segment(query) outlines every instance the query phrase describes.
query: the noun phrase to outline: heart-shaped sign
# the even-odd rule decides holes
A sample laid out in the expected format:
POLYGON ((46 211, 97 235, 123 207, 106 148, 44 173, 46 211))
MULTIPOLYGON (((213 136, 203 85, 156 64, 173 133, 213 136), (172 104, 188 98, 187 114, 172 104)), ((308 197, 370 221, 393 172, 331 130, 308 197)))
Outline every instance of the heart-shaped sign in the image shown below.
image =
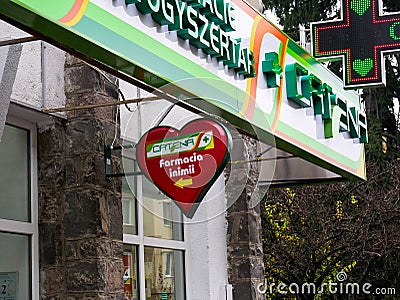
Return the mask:
POLYGON ((229 158, 232 143, 230 133, 221 123, 206 119, 198 119, 187 124, 180 130, 167 126, 155 127, 144 134, 138 142, 136 155, 138 164, 145 176, 149 179, 164 193, 176 202, 178 206, 187 217, 192 218, 201 201, 215 181, 222 172, 229 158))
POLYGON ((352 10, 358 14, 360 16, 364 15, 364 13, 368 10, 371 5, 371 0, 351 0, 350 6, 352 10))
POLYGON ((367 75, 371 70, 373 67, 373 63, 374 63, 372 58, 367 58, 363 60, 362 59, 358 59, 354 60, 353 64, 353 68, 359 75, 363 77, 367 75))

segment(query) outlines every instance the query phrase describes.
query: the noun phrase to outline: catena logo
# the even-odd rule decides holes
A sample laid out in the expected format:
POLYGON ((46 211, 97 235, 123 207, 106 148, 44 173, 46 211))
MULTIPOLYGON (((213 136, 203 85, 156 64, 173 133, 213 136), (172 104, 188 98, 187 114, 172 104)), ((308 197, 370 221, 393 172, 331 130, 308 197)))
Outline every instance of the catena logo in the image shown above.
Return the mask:
POLYGON ((185 152, 194 151, 198 152, 202 150, 213 149, 214 147, 214 137, 212 131, 208 131, 206 132, 199 132, 187 135, 166 139, 162 139, 155 142, 149 142, 146 146, 146 152, 147 158, 151 158, 156 157, 177 154, 185 152))

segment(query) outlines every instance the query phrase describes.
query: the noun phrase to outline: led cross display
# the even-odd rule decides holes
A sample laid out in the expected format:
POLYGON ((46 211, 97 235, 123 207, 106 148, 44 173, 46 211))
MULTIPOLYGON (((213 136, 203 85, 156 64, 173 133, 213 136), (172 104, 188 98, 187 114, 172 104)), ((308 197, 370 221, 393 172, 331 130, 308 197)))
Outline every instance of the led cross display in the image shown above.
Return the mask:
POLYGON ((313 45, 312 50, 312 55, 318 59, 334 60, 332 59, 343 59, 344 65, 344 82, 345 88, 359 88, 369 86, 375 86, 385 84, 385 73, 383 55, 384 53, 400 51, 400 13, 390 14, 380 14, 379 0, 342 0, 342 18, 340 21, 312 23, 311 26, 313 45))

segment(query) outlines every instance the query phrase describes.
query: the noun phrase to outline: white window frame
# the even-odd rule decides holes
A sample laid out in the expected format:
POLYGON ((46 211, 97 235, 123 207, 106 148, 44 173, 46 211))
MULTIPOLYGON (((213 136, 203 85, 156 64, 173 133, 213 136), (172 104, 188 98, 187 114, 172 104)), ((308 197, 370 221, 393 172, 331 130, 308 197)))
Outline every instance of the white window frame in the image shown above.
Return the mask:
MULTIPOLYGON (((140 300, 146 300, 145 279, 145 266, 144 261, 145 253, 144 248, 146 247, 161 248, 167 250, 179 250, 183 252, 184 266, 184 280, 186 300, 192 300, 192 295, 190 286, 191 280, 191 246, 190 227, 185 224, 186 217, 182 215, 183 227, 183 241, 149 237, 144 235, 144 209, 142 205, 143 201, 143 192, 142 188, 143 180, 143 176, 135 176, 136 212, 136 217, 137 235, 123 233, 123 243, 129 245, 136 245, 137 247, 138 271, 138 283, 140 300)), ((149 128, 143 128, 142 119, 147 117, 143 115, 139 105, 135 113, 138 120, 135 135, 131 136, 130 132, 128 137, 121 133, 124 143, 136 144, 140 136, 149 128)), ((121 80, 118 85, 125 94, 125 97, 145 97, 152 94, 145 92, 141 95, 142 90, 139 88, 121 80)))
POLYGON ((38 233, 38 189, 37 166, 37 140, 36 125, 21 119, 9 116, 6 121, 7 124, 16 126, 28 130, 29 134, 30 149, 30 207, 31 211, 30 222, 19 221, 0 219, 0 232, 22 234, 30 237, 31 257, 30 256, 31 266, 31 294, 32 300, 39 300, 39 256, 38 233))
POLYGON ((135 180, 136 190, 136 207, 137 229, 137 235, 123 233, 123 240, 124 244, 137 246, 138 256, 138 262, 139 270, 138 268, 139 290, 140 299, 146 299, 145 278, 144 253, 144 248, 147 247, 160 248, 163 250, 178 250, 183 251, 185 270, 184 278, 185 282, 185 289, 186 300, 190 300, 189 285, 189 276, 190 272, 189 260, 187 256, 189 252, 189 231, 183 223, 183 241, 173 240, 169 240, 160 238, 148 237, 144 235, 144 227, 143 206, 142 207, 143 200, 142 185, 143 181, 142 176, 136 176, 135 180))
POLYGON ((189 243, 186 241, 190 241, 189 232, 183 222, 183 229, 184 237, 183 241, 175 240, 169 240, 160 238, 148 237, 144 235, 144 220, 143 213, 144 209, 142 205, 143 201, 142 185, 143 181, 142 176, 135 176, 136 196, 136 201, 137 235, 127 234, 123 233, 123 243, 129 245, 136 245, 138 254, 138 275, 139 283, 138 281, 140 299, 146 300, 145 279, 145 268, 144 261, 145 254, 144 248, 146 247, 161 248, 167 250, 179 250, 183 252, 185 270, 184 279, 186 300, 190 300, 189 285, 190 280, 189 278, 190 272, 189 260, 187 256, 189 252, 189 243))

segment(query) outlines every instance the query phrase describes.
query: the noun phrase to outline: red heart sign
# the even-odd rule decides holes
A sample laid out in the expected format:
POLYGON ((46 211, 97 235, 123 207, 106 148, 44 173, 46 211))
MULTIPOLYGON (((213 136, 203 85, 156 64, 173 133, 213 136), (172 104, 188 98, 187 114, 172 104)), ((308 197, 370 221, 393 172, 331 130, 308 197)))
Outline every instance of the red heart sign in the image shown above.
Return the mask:
POLYGON ((232 143, 230 133, 221 123, 205 119, 200 119, 188 123, 180 130, 167 126, 162 126, 154 128, 145 133, 138 142, 136 155, 138 164, 144 175, 148 178, 164 193, 176 202, 178 206, 187 217, 192 218, 199 204, 210 188, 222 172, 228 160, 232 143))

